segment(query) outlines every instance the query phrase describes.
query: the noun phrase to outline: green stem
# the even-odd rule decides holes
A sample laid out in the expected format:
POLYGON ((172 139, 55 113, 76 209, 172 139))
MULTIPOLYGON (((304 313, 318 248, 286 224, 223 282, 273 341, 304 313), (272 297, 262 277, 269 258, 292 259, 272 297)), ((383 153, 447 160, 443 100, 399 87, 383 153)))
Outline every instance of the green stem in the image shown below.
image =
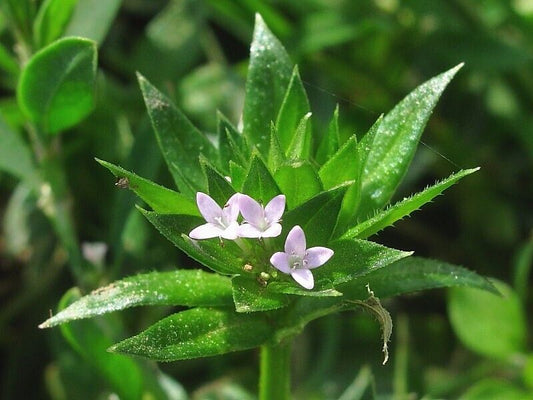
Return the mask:
POLYGON ((290 400, 290 371, 291 351, 292 343, 288 341, 277 345, 263 345, 261 349, 259 393, 259 400, 268 400, 270 399, 285 400, 290 400))

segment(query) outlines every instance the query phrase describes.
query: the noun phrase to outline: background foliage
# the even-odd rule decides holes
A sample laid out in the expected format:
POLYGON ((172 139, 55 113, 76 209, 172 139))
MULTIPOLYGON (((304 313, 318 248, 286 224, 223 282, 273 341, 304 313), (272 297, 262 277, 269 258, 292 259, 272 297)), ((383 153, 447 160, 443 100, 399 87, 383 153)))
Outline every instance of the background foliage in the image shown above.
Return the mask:
MULTIPOLYGON (((338 397, 351 382, 346 399, 375 379, 378 394, 407 398, 409 393, 431 397, 505 398, 532 396, 533 362, 525 310, 531 309, 530 271, 533 255, 532 229, 533 101, 532 49, 533 8, 528 1, 378 1, 307 0, 296 2, 246 0, 230 1, 47 0, 43 2, 4 0, 0 16, 0 183, 3 229, 1 238, 0 333, 3 368, 0 382, 1 398, 97 398, 113 391, 124 398, 136 398, 139 380, 154 388, 155 398, 181 398, 183 387, 198 398, 207 398, 212 391, 243 399, 256 388, 255 353, 247 352, 207 359, 160 365, 165 376, 154 365, 104 353, 108 345, 143 329, 170 311, 164 308, 135 310, 46 332, 35 329, 69 288, 78 285, 83 293, 121 277, 139 272, 173 270, 177 265, 197 267, 150 227, 134 207, 134 195, 115 186, 109 175, 93 158, 108 160, 172 188, 172 179, 164 168, 135 77, 136 70, 171 97, 203 131, 215 132, 217 108, 237 124, 242 107, 245 74, 255 12, 259 12, 298 65, 314 112, 314 129, 323 130, 338 102, 343 139, 366 131, 379 114, 387 111, 419 83, 463 61, 467 63, 446 91, 432 116, 398 199, 462 168, 481 166, 480 171, 420 212, 372 238, 376 242, 458 264, 501 280, 504 300, 463 288, 402 297, 386 304, 396 323, 390 364, 380 367, 379 325, 365 314, 345 313, 312 323, 306 330, 295 353, 294 389, 303 398, 338 397), (19 65, 40 49, 63 36, 79 35, 94 40, 99 51, 94 110, 91 105, 74 121, 59 127, 51 120, 41 124, 50 134, 50 151, 44 158, 28 125, 28 116, 41 125, 39 105, 21 104, 15 97, 26 89, 19 65), (39 169, 58 177, 66 216, 72 215, 71 223, 54 222, 46 213, 46 193, 34 187, 35 160, 39 169), (108 244, 106 257, 98 257, 98 242, 108 244)), ((65 306, 80 295, 70 290, 62 301, 65 306)))

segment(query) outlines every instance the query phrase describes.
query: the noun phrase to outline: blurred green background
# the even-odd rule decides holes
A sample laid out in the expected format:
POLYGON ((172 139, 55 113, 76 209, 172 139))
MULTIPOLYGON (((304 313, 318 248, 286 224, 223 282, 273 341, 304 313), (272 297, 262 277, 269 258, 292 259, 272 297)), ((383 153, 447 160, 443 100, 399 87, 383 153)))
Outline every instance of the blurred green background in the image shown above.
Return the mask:
MULTIPOLYGON (((153 398, 183 398, 183 389, 193 398, 247 398, 256 391, 257 354, 253 351, 212 358, 159 365, 135 361, 113 362, 99 355, 114 341, 136 333, 171 310, 162 308, 136 309, 69 328, 42 331, 37 329, 68 288, 79 285, 83 294, 120 277, 146 271, 198 266, 162 238, 134 209, 135 196, 115 186, 111 175, 94 161, 95 157, 113 162, 164 185, 172 187, 149 123, 135 75, 138 70, 175 101, 201 130, 215 132, 217 109, 238 124, 244 96, 244 83, 255 12, 259 12, 299 66, 311 102, 315 129, 323 131, 337 102, 343 138, 363 134, 373 122, 419 84, 461 62, 466 63, 437 106, 398 198, 416 191, 462 168, 480 166, 482 170, 459 184, 423 210, 371 239, 380 243, 461 265, 508 283, 515 291, 509 295, 521 319, 532 304, 530 272, 533 250, 533 1, 523 0, 409 0, 302 0, 298 1, 220 0, 77 0, 62 36, 77 35, 97 40, 99 48, 96 109, 83 122, 56 138, 56 157, 65 174, 75 234, 84 254, 83 279, 72 274, 67 255, 53 228, 40 209, 42 196, 7 168, 0 172, 0 216, 3 224, 0 239, 0 354, 1 360, 0 397, 7 399, 104 399, 117 392, 123 368, 132 368, 155 388, 153 398)), ((303 399, 338 398, 350 383, 366 382, 370 366, 379 398, 527 398, 533 394, 532 334, 522 343, 495 355, 483 349, 498 346, 490 340, 481 350, 465 340, 454 312, 453 300, 463 309, 469 305, 443 289, 384 302, 396 322, 390 363, 381 367, 379 324, 363 313, 345 313, 310 324, 296 347, 293 383, 295 395, 303 399), (510 389, 499 397, 496 386, 510 389)), ((15 97, 20 64, 38 49, 32 27, 42 1, 2 0, 0 13, 0 113, 7 129, 15 130, 28 145, 34 145, 15 97)), ((499 319, 509 313, 505 306, 500 313, 473 314, 496 328, 519 323, 499 319)), ((530 319, 519 334, 527 335, 530 319)))

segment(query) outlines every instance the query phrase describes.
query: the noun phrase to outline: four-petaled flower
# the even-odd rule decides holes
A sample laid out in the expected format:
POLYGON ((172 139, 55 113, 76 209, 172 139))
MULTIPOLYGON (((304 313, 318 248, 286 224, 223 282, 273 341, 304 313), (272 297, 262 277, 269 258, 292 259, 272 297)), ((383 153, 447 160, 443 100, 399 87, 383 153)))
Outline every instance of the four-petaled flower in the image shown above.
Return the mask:
POLYGON ((190 232, 189 236, 194 239, 206 239, 218 237, 233 240, 238 238, 237 230, 239 226, 237 220, 239 213, 239 198, 240 194, 235 194, 227 201, 226 205, 222 208, 209 196, 203 192, 198 192, 196 198, 199 210, 207 223, 197 227, 190 232))
POLYGON ((284 211, 285 207, 285 195, 280 195, 276 196, 264 207, 248 195, 241 194, 239 198, 239 205, 240 211, 244 219, 244 223, 240 225, 237 232, 240 237, 251 238, 261 238, 276 237, 280 235, 282 228, 279 222, 284 211))
POLYGON ((305 235, 301 227, 296 225, 289 232, 285 242, 285 252, 276 252, 270 259, 271 264, 277 269, 284 273, 291 275, 294 280, 306 289, 312 289, 314 286, 314 279, 310 269, 316 268, 327 262, 334 254, 333 250, 325 247, 313 247, 306 250, 306 240, 305 235))

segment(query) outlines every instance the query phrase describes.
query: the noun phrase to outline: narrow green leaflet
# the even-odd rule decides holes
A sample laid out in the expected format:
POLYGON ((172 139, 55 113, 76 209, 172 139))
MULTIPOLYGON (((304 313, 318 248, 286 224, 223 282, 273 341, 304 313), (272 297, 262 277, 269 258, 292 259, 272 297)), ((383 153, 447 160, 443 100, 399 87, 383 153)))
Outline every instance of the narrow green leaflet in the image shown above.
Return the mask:
MULTIPOLYGON (((325 265, 313 271, 315 278, 317 288, 320 289, 322 285, 331 283, 340 291, 344 293, 343 288, 339 285, 353 280, 357 278, 368 274, 372 271, 381 269, 403 258, 410 256, 413 252, 408 252, 386 247, 373 242, 361 240, 354 239, 350 240, 338 240, 327 245, 334 251, 334 255, 325 265)), ((377 291, 377 297, 381 297, 377 291)))
POLYGON ((232 160, 243 163, 248 155, 244 152, 243 139, 241 135, 229 120, 219 111, 217 114, 217 129, 220 165, 226 172, 228 169, 229 161, 232 160))
POLYGON ((461 64, 429 80, 417 88, 406 97, 387 114, 379 125, 363 168, 362 183, 361 215, 365 215, 374 210, 382 208, 390 199, 403 177, 413 157, 423 130, 431 113, 444 89, 462 65, 461 64))
POLYGON ((270 144, 268 155, 268 160, 267 164, 271 171, 277 171, 279 167, 283 165, 287 161, 285 153, 281 147, 276 126, 272 121, 271 125, 270 144))
POLYGON ((494 280, 493 283, 502 296, 496 296, 492 293, 471 288, 452 288, 449 293, 448 308, 451 324, 459 339, 470 349, 485 356, 506 359, 516 354, 525 352, 528 332, 525 312, 518 296, 507 284, 494 280))
POLYGON ((194 198, 196 191, 205 190, 205 177, 200 166, 199 159, 200 153, 211 160, 217 160, 217 153, 215 148, 203 133, 198 130, 176 106, 172 103, 170 99, 158 90, 139 74, 138 78, 145 102, 159 145, 171 173, 180 191, 186 195, 194 198))
POLYGON ((318 147, 315 158, 318 164, 322 165, 328 161, 337 151, 339 148, 340 141, 338 120, 339 118, 339 108, 338 103, 329 124, 328 129, 326 133, 322 139, 318 147))
POLYGON ((93 40, 100 45, 103 41, 119 10, 122 0, 78 0, 77 5, 65 31, 65 35, 79 36, 88 38, 93 40))
MULTIPOLYGON (((61 332, 70 345, 82 356, 86 363, 93 367, 109 384, 112 389, 124 400, 137 400, 142 397, 143 389, 143 373, 138 364, 134 360, 124 357, 119 357, 106 351, 112 343, 112 339, 109 336, 109 323, 102 329, 102 324, 98 324, 94 321, 77 321, 70 324, 61 325, 61 332)), ((81 297, 77 288, 73 288, 64 295, 60 302, 59 310, 64 309, 73 302, 77 301, 81 297)))
POLYGON ((267 311, 282 308, 289 304, 290 300, 288 296, 275 291, 271 291, 269 285, 262 285, 258 280, 251 277, 243 276, 237 276, 232 279, 233 298, 235 305, 236 311, 240 313, 267 311))
POLYGON ((252 159, 248 172, 242 187, 242 192, 263 203, 263 204, 267 204, 272 198, 281 193, 281 192, 270 172, 258 154, 255 154, 252 159))
POLYGON ((232 184, 234 188, 238 191, 242 191, 242 189, 244 182, 245 181, 247 172, 245 168, 238 164, 232 161, 230 161, 229 165, 230 171, 230 175, 232 179, 232 184))
POLYGON ((21 74, 18 86, 17 97, 19 105, 25 114, 44 131, 50 133, 57 133, 71 127, 79 122, 91 112, 94 106, 95 98, 94 89, 96 76, 97 54, 95 42, 82 38, 68 37, 57 41, 44 48, 35 54, 26 65, 21 74))
POLYGON ((30 149, 17 132, 13 131, 6 123, 0 114, 0 169, 9 173, 20 179, 29 181, 35 188, 37 177, 37 172, 35 167, 30 149))
POLYGON ((287 212, 283 218, 284 229, 282 234, 283 239, 293 226, 300 225, 305 232, 308 247, 313 246, 326 246, 335 228, 337 218, 341 205, 343 196, 347 188, 345 185, 331 190, 320 193, 301 205, 287 212))
POLYGON ((255 27, 250 52, 250 59, 246 83, 244 108, 243 113, 244 136, 248 139, 250 144, 256 146, 263 156, 267 156, 270 136, 270 123, 275 120, 286 93, 292 73, 293 66, 288 55, 279 40, 272 34, 259 14, 256 14, 255 27))
POLYGON ((201 161, 207 181, 208 190, 209 196, 215 200, 220 206, 224 205, 227 201, 235 192, 235 191, 229 182, 204 159, 201 160, 201 161))
POLYGON ((349 181, 354 181, 358 179, 359 175, 359 165, 357 145, 357 140, 354 134, 319 170, 319 175, 323 184, 325 189, 329 189, 349 181))
POLYGON ((264 313, 240 313, 227 309, 195 308, 172 315, 158 322, 143 332, 133 337, 127 339, 111 347, 108 351, 139 356, 160 361, 171 361, 218 355, 258 347, 267 341, 273 333, 274 328, 264 313))
POLYGON ((183 215, 165 215, 147 211, 139 208, 142 213, 162 234, 179 248, 192 258, 216 272, 229 275, 241 273, 245 263, 237 255, 242 252, 233 241, 225 241, 221 243, 216 239, 195 241, 187 236, 192 229, 200 225, 205 223, 204 219, 191 216, 183 215))
POLYGON ((295 131, 288 149, 286 153, 287 157, 292 160, 306 160, 310 158, 312 144, 311 119, 312 112, 309 112, 302 117, 295 131))
POLYGON ((1 42, 0 45, 0 68, 4 70, 6 73, 17 76, 19 72, 19 66, 16 59, 6 48, 1 42))
MULTIPOLYGON (((284 152, 287 152, 291 143, 296 130, 302 117, 310 112, 309 102, 299 74, 298 67, 295 66, 284 98, 276 120, 276 125, 279 141, 284 152)), ((307 128, 310 134, 311 128, 310 123, 307 128)))
POLYGON ((373 217, 363 222, 348 230, 341 238, 357 238, 364 239, 395 223, 397 221, 407 216, 418 209, 423 205, 429 202, 448 188, 464 177, 478 170, 479 168, 460 171, 441 181, 412 196, 407 198, 380 212, 373 217))
POLYGON ((418 257, 407 257, 383 268, 373 271, 338 288, 348 299, 365 299, 368 293, 366 285, 380 298, 393 297, 401 294, 435 288, 459 286, 481 289, 494 293, 498 293, 494 286, 485 278, 467 269, 440 261, 418 257))
POLYGON ((119 180, 116 185, 130 189, 134 192, 142 199, 156 212, 160 214, 182 214, 187 215, 200 216, 197 206, 194 202, 180 193, 166 188, 115 165, 102 160, 97 159, 95 160, 114 174, 119 180))
POLYGON ((152 305, 195 306, 229 306, 233 304, 232 297, 231 282, 229 278, 199 270, 177 270, 166 272, 153 272, 129 277, 98 289, 74 302, 54 316, 39 325, 40 328, 47 328, 74 320, 88 318, 107 313, 132 307, 152 305))
POLYGON ((314 167, 307 161, 301 161, 280 167, 274 175, 275 180, 281 190, 286 196, 287 205, 290 210, 302 204, 322 191, 322 185, 319 177, 314 167))
POLYGON ((78 0, 45 0, 41 5, 38 13, 34 22, 34 37, 35 43, 40 47, 47 45, 57 39, 61 36, 77 4, 78 0))

